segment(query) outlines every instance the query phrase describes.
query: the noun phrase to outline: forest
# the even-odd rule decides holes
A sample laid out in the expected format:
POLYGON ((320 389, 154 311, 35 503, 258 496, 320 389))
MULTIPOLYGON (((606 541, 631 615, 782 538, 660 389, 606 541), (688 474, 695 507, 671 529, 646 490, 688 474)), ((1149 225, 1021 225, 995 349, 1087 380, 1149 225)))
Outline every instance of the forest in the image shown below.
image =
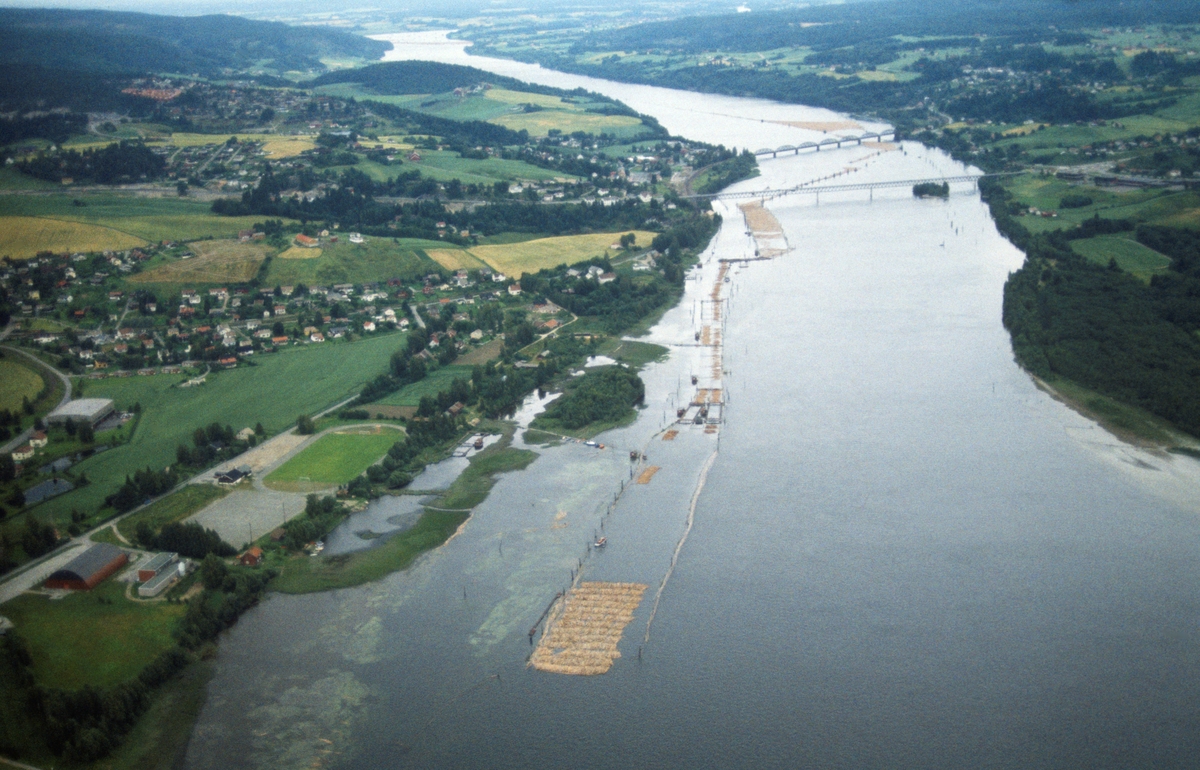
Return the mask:
POLYGON ((1138 230, 1139 241, 1186 255, 1184 260, 1174 261, 1166 274, 1145 285, 1113 264, 1099 266, 1076 254, 1069 245, 1073 238, 1130 227, 1132 223, 1097 219, 1074 230, 1032 234, 1009 214, 1009 193, 993 180, 983 180, 980 185, 1000 231, 1027 254, 1024 265, 1011 276, 1004 289, 1003 322, 1010 332, 1017 361, 1034 374, 1044 378, 1062 377, 1169 420, 1191 434, 1200 434, 1200 404, 1194 397, 1200 390, 1200 344, 1193 330, 1200 313, 1200 292, 1195 292, 1195 234, 1144 227, 1138 230))

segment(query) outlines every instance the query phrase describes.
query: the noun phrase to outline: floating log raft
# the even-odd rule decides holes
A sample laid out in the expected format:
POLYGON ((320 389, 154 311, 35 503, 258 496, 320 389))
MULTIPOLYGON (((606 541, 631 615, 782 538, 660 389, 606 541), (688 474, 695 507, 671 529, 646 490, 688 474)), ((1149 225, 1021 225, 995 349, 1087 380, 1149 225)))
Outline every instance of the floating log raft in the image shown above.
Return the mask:
POLYGON ((529 665, 538 670, 554 673, 589 676, 606 673, 620 654, 617 647, 626 627, 630 623, 647 587, 639 583, 583 582, 566 595, 557 614, 552 613, 543 636, 530 658, 529 665))

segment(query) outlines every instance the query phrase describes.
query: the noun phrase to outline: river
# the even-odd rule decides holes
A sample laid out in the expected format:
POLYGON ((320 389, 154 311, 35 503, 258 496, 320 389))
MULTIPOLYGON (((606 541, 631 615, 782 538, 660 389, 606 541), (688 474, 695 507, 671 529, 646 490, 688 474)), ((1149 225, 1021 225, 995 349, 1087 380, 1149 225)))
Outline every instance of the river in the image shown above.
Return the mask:
MULTIPOLYGON (((792 250, 772 261, 737 264, 723 281, 719 259, 745 257, 751 248, 739 210, 719 203, 725 224, 688 282, 687 294, 647 338, 671 347, 670 359, 646 368, 647 406, 636 424, 600 436, 604 450, 573 443, 543 448, 528 469, 504 476, 458 536, 405 571, 361 588, 300 597, 272 596, 222 638, 213 679, 185 761, 188 768, 411 768, 1192 767, 1200 744, 1200 503, 1197 462, 1124 445, 1044 393, 1016 365, 1000 317, 1002 285, 1023 257, 998 235, 977 195, 965 184, 946 201, 913 199, 906 189, 768 202, 792 250), (530 670, 528 629, 581 565, 585 580, 638 581, 649 587, 608 674, 579 678, 530 670), (704 387, 722 387, 727 405, 719 433, 684 425, 673 442, 661 437, 691 393, 693 373, 704 387), (633 448, 661 469, 648 484, 629 484, 633 448), (723 336, 720 362, 693 337, 705 325, 723 336), (587 547, 602 532, 610 544, 600 552, 587 547), (651 626, 653 598, 669 573, 651 626)), ((465 55, 462 46, 427 33, 397 37, 396 56, 464 63, 535 82, 601 91, 659 119, 672 133, 743 148, 795 144, 821 135, 783 124, 846 119, 805 107, 612 83, 465 55)), ((735 189, 777 188, 841 173, 859 181, 915 178, 965 170, 945 155, 907 142, 887 152, 871 145, 765 161, 761 176, 735 189)))

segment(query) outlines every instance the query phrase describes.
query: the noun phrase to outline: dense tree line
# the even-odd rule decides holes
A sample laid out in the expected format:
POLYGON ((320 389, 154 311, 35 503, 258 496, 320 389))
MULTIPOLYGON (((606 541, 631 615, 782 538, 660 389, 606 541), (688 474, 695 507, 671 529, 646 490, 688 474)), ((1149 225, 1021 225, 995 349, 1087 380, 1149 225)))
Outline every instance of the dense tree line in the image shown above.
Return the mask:
POLYGON ((107 497, 105 503, 121 513, 131 510, 151 498, 166 493, 178 483, 178 474, 170 469, 156 471, 150 468, 138 471, 131 477, 127 475, 125 482, 116 493, 107 497))
POLYGON ((66 150, 50 153, 42 153, 18 164, 18 168, 25 173, 38 178, 56 182, 66 178, 72 178, 77 182, 91 182, 106 184, 156 179, 163 174, 166 164, 165 159, 140 142, 126 140, 100 148, 88 149, 84 151, 66 150))
POLYGON ((196 523, 186 523, 172 522, 165 525, 156 534, 147 522, 138 523, 135 533, 136 538, 146 549, 176 553, 189 558, 202 559, 211 554, 221 557, 233 556, 237 551, 232 546, 224 542, 214 530, 205 528, 196 523))
POLYGON ((637 373, 613 365, 590 372, 569 382, 563 396, 555 400, 539 418, 553 421, 568 429, 577 429, 595 422, 611 422, 620 420, 628 415, 632 407, 642 403, 645 394, 644 385, 637 373))
POLYGON ((335 528, 343 519, 345 515, 344 507, 331 496, 322 497, 314 494, 307 495, 304 515, 289 520, 284 526, 285 534, 282 543, 287 549, 300 550, 307 544, 323 537, 335 528))

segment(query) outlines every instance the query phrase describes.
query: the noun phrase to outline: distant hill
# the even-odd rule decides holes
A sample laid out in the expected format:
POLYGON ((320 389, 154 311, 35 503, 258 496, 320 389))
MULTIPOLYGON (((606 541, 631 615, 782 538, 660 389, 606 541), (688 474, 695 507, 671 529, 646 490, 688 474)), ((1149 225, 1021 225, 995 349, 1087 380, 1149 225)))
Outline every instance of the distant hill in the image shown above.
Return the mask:
POLYGON ((337 30, 319 27, 293 27, 281 23, 250 20, 226 15, 179 17, 123 12, 0 8, 0 65, 33 65, 60 70, 136 73, 149 72, 194 73, 209 76, 263 69, 276 71, 323 71, 322 57, 378 59, 391 47, 388 43, 337 30))

